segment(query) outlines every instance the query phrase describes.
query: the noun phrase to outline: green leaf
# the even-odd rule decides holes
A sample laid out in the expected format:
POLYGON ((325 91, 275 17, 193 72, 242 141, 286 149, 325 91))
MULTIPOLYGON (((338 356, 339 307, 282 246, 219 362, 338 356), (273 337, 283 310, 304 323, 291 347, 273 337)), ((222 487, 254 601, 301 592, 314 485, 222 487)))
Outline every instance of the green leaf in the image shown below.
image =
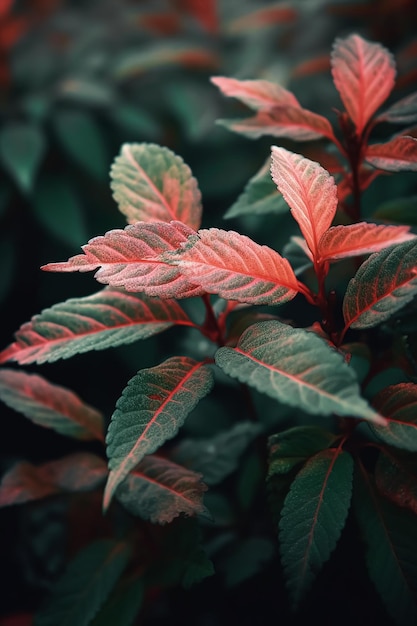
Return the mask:
POLYGON ((36 189, 33 204, 33 209, 36 216, 40 222, 50 233, 55 238, 71 246, 79 246, 87 239, 87 235, 84 217, 80 203, 68 179, 55 174, 41 180, 36 189))
POLYGON ((155 367, 139 371, 129 382, 116 406, 116 410, 113 414, 106 439, 110 473, 105 492, 103 506, 107 508, 116 489, 129 473, 145 456, 154 452, 167 440, 175 436, 188 415, 201 399, 211 390, 213 383, 213 374, 206 364, 186 357, 173 357, 155 367))
POLYGON ((171 457, 174 461, 202 474, 205 482, 209 485, 216 485, 237 468, 240 456, 252 440, 260 433, 261 427, 257 424, 249 422, 240 422, 230 429, 210 438, 192 439, 184 439, 174 450, 171 457))
POLYGON ((235 348, 223 347, 218 350, 215 356, 216 363, 226 373, 280 401, 313 414, 329 415, 335 413, 340 415, 360 417, 371 420, 380 421, 379 416, 360 395, 360 390, 354 372, 345 362, 342 356, 335 351, 322 339, 313 333, 300 329, 293 328, 278 321, 273 320, 257 323, 250 327, 244 332, 235 348))
POLYGON ((129 223, 134 223, 138 221, 158 221, 169 222, 173 220, 181 221, 196 230, 200 227, 202 213, 201 196, 196 179, 192 175, 191 171, 181 158, 166 148, 157 145, 144 143, 140 144, 123 144, 120 154, 112 165, 111 172, 113 196, 119 206, 119 210, 127 217, 129 223))
POLYGON ((134 622, 143 602, 144 592, 144 588, 143 581, 138 578, 134 578, 119 583, 90 624, 92 626, 131 626, 134 622))
POLYGON ((270 160, 268 159, 267 163, 250 179, 242 193, 231 207, 227 211, 223 217, 227 219, 237 217, 243 215, 263 215, 269 213, 279 213, 288 212, 289 208, 281 193, 277 189, 276 185, 271 178, 270 169, 270 160))
POLYGON ((328 560, 338 541, 348 513, 351 497, 353 466, 353 458, 339 447, 322 451, 310 458, 296 477, 285 500, 279 528, 280 553, 293 606, 297 607, 310 587, 324 563, 328 560))
POLYGON ((103 441, 103 418, 100 412, 82 401, 76 394, 66 388, 51 383, 41 376, 5 368, 0 370, 0 399, 10 407, 24 415, 34 423, 42 427, 51 428, 62 435, 84 440, 98 439, 103 441))
POLYGON ((393 620, 400 626, 408 626, 417 622, 416 594, 417 590, 417 554, 416 550, 417 540, 417 527, 415 515, 404 509, 400 508, 381 498, 377 494, 371 478, 361 467, 355 474, 354 495, 353 500, 357 517, 362 535, 367 545, 366 556, 369 573, 372 580, 393 620))
POLYGON ((415 239, 383 250, 373 254, 361 265, 358 271, 348 284, 343 304, 343 311, 346 327, 362 329, 372 327, 381 323, 393 316, 398 310, 413 299, 417 292, 417 244, 415 239))
POLYGON ((90 175, 99 180, 106 180, 110 166, 110 161, 107 143, 99 125, 94 117, 86 111, 74 109, 69 109, 65 110, 61 110, 56 113, 53 121, 56 134, 64 150, 71 159, 86 170, 90 175))
POLYGON ((104 460, 92 454, 80 452, 49 462, 36 466, 26 461, 18 462, 3 476, 0 486, 0 507, 18 504, 40 499, 62 492, 76 492, 93 490, 103 482, 107 475, 107 468, 104 460))
POLYGON ((286 474, 295 467, 305 462, 308 458, 332 445, 336 439, 335 435, 317 426, 297 426, 273 435, 269 437, 268 444, 269 449, 268 474, 268 478, 277 475, 286 474))
POLYGON ((399 506, 408 508, 417 515, 417 465, 415 455, 409 454, 392 454, 391 450, 385 450, 380 453, 375 469, 375 480, 377 488, 381 494, 399 506))
POLYGON ((387 201, 381 204, 373 214, 373 217, 384 221, 402 224, 417 225, 417 210, 416 212, 417 199, 417 195, 411 196, 409 196, 387 201))
POLYGON ((222 564, 222 570, 225 577, 225 582, 228 587, 236 586, 245 581, 251 578, 260 572, 265 564, 275 556, 275 547, 271 540, 258 536, 253 536, 234 543, 232 551, 227 557, 222 564))
POLYGON ((117 498, 129 512, 153 523, 166 524, 182 513, 191 516, 198 514, 208 514, 202 502, 203 495, 207 488, 201 481, 202 476, 179 465, 167 459, 148 454, 119 486, 116 492, 117 498))
POLYGON ((35 178, 46 149, 46 145, 45 138, 40 128, 30 123, 22 122, 14 122, 8 124, 0 130, 0 159, 4 167, 8 172, 16 183, 20 190, 25 193, 29 193, 32 189, 35 178))
POLYGON ((371 425, 371 430, 384 442, 399 448, 410 451, 417 452, 417 385, 414 383, 401 383, 387 387, 380 392, 373 400, 373 405, 379 413, 387 418, 387 422, 386 426, 371 425))
POLYGON ((110 540, 98 540, 78 553, 68 566, 67 570, 54 587, 47 603, 37 614, 34 619, 34 626, 87 626, 91 621, 120 577, 127 565, 130 555, 130 550, 126 543, 110 540))

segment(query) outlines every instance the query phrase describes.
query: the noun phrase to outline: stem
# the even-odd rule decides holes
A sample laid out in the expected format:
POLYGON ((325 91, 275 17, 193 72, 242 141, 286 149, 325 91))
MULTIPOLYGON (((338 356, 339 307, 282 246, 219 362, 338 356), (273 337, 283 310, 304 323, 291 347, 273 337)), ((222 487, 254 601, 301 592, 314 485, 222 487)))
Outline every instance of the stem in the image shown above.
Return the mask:
POLYGON ((204 294, 202 298, 206 311, 206 317, 204 322, 200 329, 203 335, 204 335, 212 341, 220 346, 223 346, 225 342, 224 333, 224 329, 221 329, 212 307, 209 294, 204 294))

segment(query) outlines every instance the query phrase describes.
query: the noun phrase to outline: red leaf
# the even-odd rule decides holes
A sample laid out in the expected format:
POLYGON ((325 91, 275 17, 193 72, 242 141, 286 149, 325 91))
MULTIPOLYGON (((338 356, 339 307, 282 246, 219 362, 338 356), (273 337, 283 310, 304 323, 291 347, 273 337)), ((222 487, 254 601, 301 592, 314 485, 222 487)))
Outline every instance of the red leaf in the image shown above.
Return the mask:
POLYGON ((206 230, 200 230, 198 235, 190 238, 187 243, 180 251, 164 256, 165 259, 178 265, 181 271, 192 281, 198 283, 207 293, 215 293, 226 299, 255 304, 276 304, 285 302, 293 298, 303 287, 297 280, 289 262, 272 249, 255 243, 249 238, 232 231, 226 231, 213 228, 206 230))
POLYGON ((256 110, 270 109, 276 106, 288 106, 301 108, 299 103, 294 94, 277 84, 264 80, 240 80, 219 76, 210 78, 212 83, 218 87, 225 96, 237 98, 248 106, 256 110))
POLYGON ((362 134, 363 130, 374 113, 387 98, 394 87, 395 79, 395 62, 391 54, 383 46, 369 42, 358 35, 354 34, 345 39, 336 39, 333 50, 331 59, 333 79, 347 112, 354 123, 358 135, 362 134))
POLYGON ((333 177, 317 163, 279 147, 272 146, 272 163, 271 170, 273 179, 282 195, 289 205, 293 216, 297 222, 315 259, 319 255, 319 242, 322 235, 330 226, 335 214, 337 206, 337 189, 333 177))
POLYGON ((192 15, 207 31, 213 33, 217 32, 219 26, 216 8, 217 4, 216 0, 176 0, 176 4, 192 15))
POLYGON ((384 248, 394 244, 413 239, 415 235, 409 234, 409 226, 386 226, 362 222, 350 225, 341 225, 332 227, 324 233, 319 242, 319 253, 321 261, 335 260, 353 256, 376 252, 384 248))
POLYGON ((275 6, 271 7, 264 7, 248 13, 235 19, 227 25, 227 31, 231 33, 243 33, 274 24, 292 23, 298 16, 298 12, 293 8, 289 6, 275 6))
POLYGON ((186 242, 189 235, 196 234, 193 229, 179 222, 139 222, 128 226, 124 230, 116 229, 110 231, 103 236, 96 237, 83 247, 84 254, 76 255, 66 262, 49 264, 41 268, 50 271, 90 271, 100 268, 94 276, 98 281, 116 287, 124 287, 127 291, 140 292, 163 298, 180 298, 201 295, 202 291, 180 274, 177 268, 167 264, 159 258, 162 253, 179 248, 182 243, 186 242))
POLYGON ((366 161, 375 167, 383 170, 392 171, 400 171, 404 170, 411 171, 417 171, 417 139, 407 136, 399 136, 386 143, 380 144, 375 144, 368 146, 365 155, 366 161))
POLYGON ((256 138, 266 135, 289 138, 298 141, 308 141, 322 138, 324 136, 335 142, 335 139, 330 122, 324 117, 299 106, 277 106, 269 110, 261 110, 253 117, 242 120, 220 120, 219 122, 231 130, 245 135, 251 138, 256 138))

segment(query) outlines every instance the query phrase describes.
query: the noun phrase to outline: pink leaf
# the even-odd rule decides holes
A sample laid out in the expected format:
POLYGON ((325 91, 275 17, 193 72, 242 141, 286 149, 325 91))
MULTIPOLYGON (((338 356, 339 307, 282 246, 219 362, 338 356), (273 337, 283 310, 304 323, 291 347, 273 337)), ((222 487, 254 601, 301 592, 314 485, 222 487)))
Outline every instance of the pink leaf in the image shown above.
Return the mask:
POLYGON ((417 171, 417 139, 407 136, 397 137, 386 143, 369 145, 365 154, 366 161, 375 167, 379 169, 390 171, 400 171, 404 170, 411 171, 417 171))
POLYGON ((257 244, 247 237, 234 232, 214 228, 206 230, 200 230, 198 235, 190 238, 182 250, 163 257, 168 261, 177 264, 184 274, 208 293, 215 293, 226 299, 255 304, 276 304, 285 302, 293 298, 301 288, 288 261, 270 248, 257 244))
POLYGON ((237 98, 248 106, 256 110, 269 109, 275 106, 288 106, 301 108, 298 101, 292 93, 279 85, 265 80, 240 80, 220 76, 211 78, 211 82, 218 87, 225 96, 237 98))
POLYGON ((202 290, 182 276, 177 268, 165 263, 158 258, 162 253, 176 249, 187 240, 188 236, 196 233, 191 228, 179 222, 140 222, 126 227, 124 230, 116 229, 110 231, 103 236, 96 237, 83 247, 84 254, 76 255, 66 262, 49 264, 41 268, 50 271, 89 271, 100 268, 94 276, 98 281, 116 287, 123 287, 128 291, 145 293, 150 296, 157 296, 163 298, 180 298, 200 295, 202 290))
POLYGON ((417 121, 417 92, 413 92, 395 103, 376 118, 375 122, 405 123, 409 124, 417 121))
POLYGON ((364 222, 350 225, 341 225, 332 227, 324 233, 319 242, 319 252, 321 261, 335 260, 379 251, 388 246, 415 238, 411 233, 410 235, 408 226, 389 226, 372 224, 364 222))
POLYGON ((281 106, 277 106, 269 110, 261 110, 253 117, 241 120, 220 120, 221 124, 233 131, 244 135, 250 138, 258 138, 265 135, 290 138, 296 141, 308 141, 322 138, 324 136, 335 142, 334 134, 330 122, 324 117, 299 106, 294 106, 285 105, 281 106))
POLYGON ((293 216, 296 220, 314 258, 319 255, 319 241, 324 232, 330 227, 337 208, 337 188, 333 178, 317 163, 279 147, 272 146, 272 164, 271 169, 272 177, 283 196, 289 205, 293 216))
POLYGON ((358 35, 354 34, 345 39, 336 39, 333 50, 331 59, 333 79, 347 112, 355 125, 357 134, 361 135, 367 123, 375 112, 387 98, 393 89, 395 81, 395 62, 391 54, 381 45, 369 42, 358 35))

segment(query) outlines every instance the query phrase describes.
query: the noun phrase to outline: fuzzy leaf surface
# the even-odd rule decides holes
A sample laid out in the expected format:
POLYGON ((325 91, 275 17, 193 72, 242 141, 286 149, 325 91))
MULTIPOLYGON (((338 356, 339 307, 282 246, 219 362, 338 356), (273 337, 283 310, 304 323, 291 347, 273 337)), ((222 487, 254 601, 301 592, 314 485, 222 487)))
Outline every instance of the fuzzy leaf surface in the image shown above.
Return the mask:
POLYGON ((414 92, 396 102, 387 109, 376 118, 376 121, 381 122, 400 123, 411 124, 417 121, 417 92, 414 92))
POLYGON ((35 424, 43 427, 50 428, 63 435, 83 440, 89 440, 94 439, 103 440, 103 418, 100 412, 82 401, 76 394, 66 388, 51 383, 41 376, 5 368, 0 370, 0 399, 11 408, 21 413, 35 424))
POLYGON ((292 215, 297 222, 310 250, 315 258, 319 253, 319 242, 321 237, 331 225, 337 208, 337 187, 333 179, 328 172, 317 163, 279 147, 272 146, 272 164, 271 169, 272 177, 283 196, 289 205, 292 215))
POLYGON ((309 413, 327 415, 334 413, 341 415, 359 417, 366 419, 380 421, 379 416, 360 395, 360 391, 354 372, 345 362, 343 356, 334 351, 325 341, 313 333, 300 329, 293 328, 276 320, 255 323, 244 332, 235 348, 223 347, 218 350, 215 356, 216 363, 227 374, 288 405, 301 408, 309 413))
POLYGON ((361 468, 355 473, 354 490, 354 502, 356 515, 363 538, 367 545, 366 557, 369 574, 384 603, 394 622, 401 626, 405 626, 417 622, 417 608, 415 599, 417 588, 417 560, 415 547, 417 540, 417 529, 414 515, 407 511, 398 507, 378 496, 370 476, 361 468))
POLYGON ((417 243, 413 240, 383 250, 373 254, 362 264, 354 277, 350 280, 345 295, 343 305, 343 313, 346 327, 359 328, 367 328, 375 326, 385 321, 411 300, 417 292, 417 243))
POLYGON ((98 540, 80 552, 76 556, 70 563, 66 571, 54 587, 47 603, 37 614, 34 619, 34 626, 75 626, 87 626, 95 615, 120 577, 127 565, 130 555, 130 550, 126 543, 109 540, 98 540))
POLYGON ((156 367, 140 370, 128 383, 116 405, 116 410, 113 414, 106 439, 110 473, 105 492, 103 507, 107 508, 116 489, 129 473, 145 456, 154 452, 167 440, 174 437, 190 412, 205 395, 210 391, 213 384, 213 375, 208 366, 187 357, 172 357, 156 367))
POLYGON ((405 226, 388 226, 362 222, 354 224, 330 227, 322 236, 319 243, 319 253, 321 261, 330 260, 335 260, 375 252, 392 245, 413 239, 415 237, 409 231, 409 227, 405 226))
POLYGON ((379 492, 394 503, 401 507, 405 507, 409 509, 415 514, 417 514, 417 466, 413 455, 403 455, 397 457, 387 451, 378 455, 378 459, 375 469, 375 481, 379 492))
POLYGON ((141 143, 143 144, 124 144, 111 169, 112 188, 114 197, 119 206, 120 211, 127 217, 129 223, 140 221, 150 222, 155 221, 168 222, 175 220, 182 222, 196 230, 200 227, 202 213, 201 196, 196 180, 193 176, 190 169, 181 158, 168 149, 154 144, 141 143))
POLYGON ((141 294, 127 293, 115 288, 106 288, 88 297, 70 299, 45 310, 40 314, 33 317, 31 321, 22 325, 15 335, 16 341, 0 353, 0 363, 11 359, 21 364, 52 362, 62 358, 66 358, 92 350, 99 350, 126 344, 149 337, 165 330, 175 324, 188 325, 192 323, 177 302, 171 298, 162 300, 141 294))
POLYGON ((233 231, 226 231, 215 228, 200 230, 196 236, 191 237, 181 250, 172 254, 165 254, 161 258, 176 265, 189 281, 209 293, 217 294, 223 298, 253 304, 276 304, 286 302, 293 298, 301 288, 288 261, 269 247, 257 244, 248 237, 233 231))
POLYGON ((210 79, 213 84, 227 97, 233 97, 239 100, 251 108, 257 110, 270 109, 278 105, 283 106, 290 106, 300 108, 299 102, 293 93, 277 84, 264 80, 239 80, 221 76, 217 76, 210 79))
POLYGON ((272 476, 286 474, 298 465, 304 462, 310 457, 327 448, 334 442, 335 436, 331 433, 317 426, 297 426, 270 436, 268 440, 269 455, 268 464, 268 479, 272 476))
POLYGON ((202 501, 206 486, 201 481, 202 476, 167 459, 153 455, 147 455, 119 486, 116 493, 117 499, 133 514, 153 523, 165 524, 170 522, 180 514, 190 516, 207 513, 202 501))
POLYGON ((107 470, 105 461, 98 456, 85 452, 80 452, 66 456, 55 461, 48 462, 37 466, 26 461, 18 462, 3 476, 0 486, 0 507, 18 504, 40 499, 62 492, 76 492, 93 490, 106 480, 107 470))
POLYGON ((138 222, 128 226, 124 230, 116 229, 109 231, 103 236, 96 237, 83 247, 84 254, 79 254, 62 263, 51 263, 41 268, 50 271, 59 271, 68 272, 79 271, 83 272, 98 269, 95 276, 98 281, 116 287, 121 287, 131 292, 143 292, 150 296, 169 298, 179 298, 201 295, 201 290, 187 280, 174 266, 167 264, 157 258, 163 253, 178 249, 195 231, 181 222, 138 222))
POLYGON ((372 144, 368 146, 364 157, 366 161, 376 168, 388 171, 417 171, 417 138, 406 136, 400 136, 393 139, 388 142, 380 144, 372 144))
POLYGON ((332 52, 331 61, 333 80, 348 114, 354 123, 358 135, 361 135, 366 125, 374 113, 388 97, 394 87, 396 70, 394 60, 389 51, 379 44, 369 42, 357 34, 353 34, 344 39, 336 39, 332 52))
POLYGON ((371 428, 381 440, 400 449, 417 452, 417 384, 411 383, 400 383, 387 387, 378 393, 373 400, 372 403, 376 410, 387 419, 387 423, 385 427, 373 425, 371 428))
POLYGON ((279 534, 281 558, 293 606, 297 607, 310 587, 323 565, 328 560, 338 541, 346 520, 351 501, 353 466, 353 458, 339 447, 322 451, 310 458, 297 475, 285 500, 279 527, 279 534))

